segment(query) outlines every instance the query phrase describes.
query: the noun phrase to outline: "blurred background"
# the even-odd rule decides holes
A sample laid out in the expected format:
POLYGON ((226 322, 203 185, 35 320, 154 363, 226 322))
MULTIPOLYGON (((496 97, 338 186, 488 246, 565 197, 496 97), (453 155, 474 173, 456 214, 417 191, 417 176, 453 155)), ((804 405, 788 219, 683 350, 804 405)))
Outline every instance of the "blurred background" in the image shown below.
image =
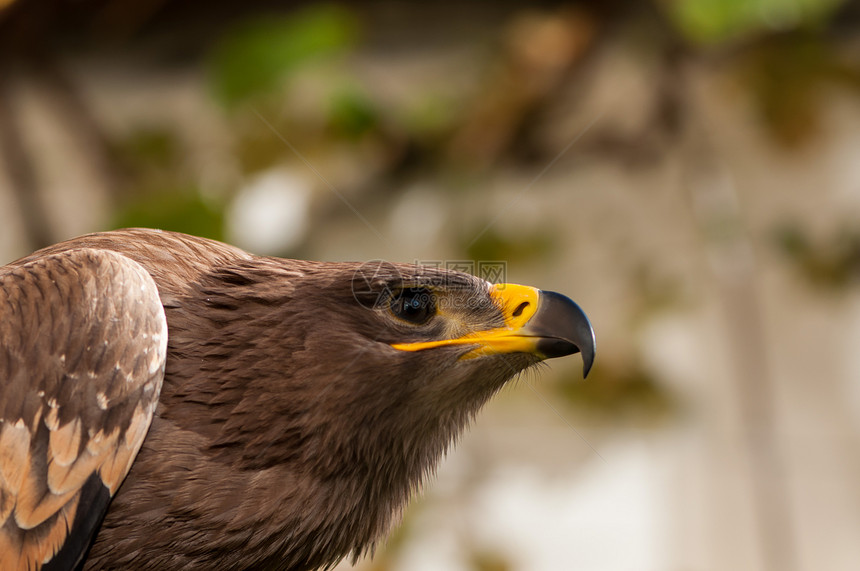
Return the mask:
POLYGON ((0 0, 0 264, 77 234, 128 226, 158 227, 226 240, 256 253, 312 259, 506 263, 506 280, 564 292, 584 306, 598 334, 598 356, 592 375, 583 382, 578 357, 555 361, 512 384, 486 408, 387 543, 356 567, 365 571, 746 570, 857 570, 860 545, 860 2, 837 0, 687 0, 548 2, 299 2, 200 0, 0 0))

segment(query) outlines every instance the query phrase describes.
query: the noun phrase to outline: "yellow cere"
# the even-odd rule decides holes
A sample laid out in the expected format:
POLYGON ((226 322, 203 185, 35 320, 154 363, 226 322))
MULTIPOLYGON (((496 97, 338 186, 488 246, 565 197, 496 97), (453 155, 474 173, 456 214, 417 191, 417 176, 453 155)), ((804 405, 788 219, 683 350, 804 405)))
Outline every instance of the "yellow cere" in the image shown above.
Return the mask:
POLYGON ((534 352, 535 348, 536 338, 520 334, 520 330, 525 326, 538 309, 540 291, 533 287, 514 284, 495 284, 490 291, 490 296, 503 312, 505 327, 469 333, 459 338, 422 342, 392 344, 393 348, 405 351, 418 351, 443 346, 466 345, 478 345, 474 348, 460 358, 469 358, 500 353, 527 352, 534 352))

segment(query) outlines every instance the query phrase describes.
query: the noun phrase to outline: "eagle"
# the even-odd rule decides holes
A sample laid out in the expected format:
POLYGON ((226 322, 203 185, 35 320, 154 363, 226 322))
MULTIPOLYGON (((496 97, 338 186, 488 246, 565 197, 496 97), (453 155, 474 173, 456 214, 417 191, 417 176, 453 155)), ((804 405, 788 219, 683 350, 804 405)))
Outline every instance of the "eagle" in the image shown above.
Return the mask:
POLYGON ((256 256, 224 243, 178 233, 147 229, 126 229, 82 236, 41 250, 0 268, 0 569, 203 569, 306 570, 330 567, 348 555, 357 558, 371 551, 483 404, 510 379, 544 359, 581 352, 586 375, 594 359, 595 337, 586 315, 576 303, 561 294, 513 284, 494 284, 465 273, 411 264, 319 262, 256 256))

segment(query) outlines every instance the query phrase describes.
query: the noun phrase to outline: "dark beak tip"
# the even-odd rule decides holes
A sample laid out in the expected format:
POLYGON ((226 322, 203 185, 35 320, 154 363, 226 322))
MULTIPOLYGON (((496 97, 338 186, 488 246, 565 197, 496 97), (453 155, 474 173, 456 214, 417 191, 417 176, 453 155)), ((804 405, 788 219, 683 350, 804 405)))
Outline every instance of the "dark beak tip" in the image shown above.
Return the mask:
POLYGON ((596 341, 594 331, 588 318, 582 309, 568 297, 551 291, 541 291, 540 306, 529 326, 533 334, 546 337, 538 345, 538 350, 547 358, 560 357, 581 352, 583 361, 583 378, 588 375, 594 362, 596 341))
POLYGON ((594 362, 596 349, 596 337, 594 331, 589 322, 588 327, 590 335, 590 342, 584 351, 582 351, 583 367, 583 378, 586 378, 591 370, 594 362))
POLYGON ((593 331, 592 334, 592 344, 586 347, 586 351, 581 351, 577 344, 567 339, 551 337, 541 339, 538 343, 538 350, 544 358, 553 358, 566 356, 578 353, 581 353, 583 364, 583 378, 586 378, 592 368, 594 360, 594 356, 593 331))
POLYGON ((592 368, 594 359, 594 354, 593 352, 587 355, 584 352, 582 356, 583 360, 583 379, 587 378, 588 375, 592 368))

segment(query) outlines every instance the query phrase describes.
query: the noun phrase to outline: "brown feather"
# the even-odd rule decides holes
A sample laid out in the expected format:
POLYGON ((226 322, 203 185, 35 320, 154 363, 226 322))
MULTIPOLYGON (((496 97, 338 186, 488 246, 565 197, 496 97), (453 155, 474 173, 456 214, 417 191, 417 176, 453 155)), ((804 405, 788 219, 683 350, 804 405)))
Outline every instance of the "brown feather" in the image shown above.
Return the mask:
POLYGON ((65 466, 55 462, 49 453, 47 457, 47 477, 45 483, 52 494, 59 495, 64 495, 72 491, 78 490, 92 473, 98 470, 100 465, 104 463, 109 453, 109 447, 116 439, 115 435, 107 444, 100 454, 94 455, 87 449, 70 464, 65 466))
POLYGON ((43 523, 61 509, 78 491, 77 487, 58 493, 52 492, 39 470, 30 470, 17 496, 14 514, 14 521, 20 530, 30 530, 43 523))
POLYGON ((7 530, 5 528, 0 531, 0 569, 7 569, 12 570, 23 569, 27 569, 35 567, 35 561, 31 567, 24 553, 24 542, 20 537, 20 533, 13 529, 7 530))
POLYGON ((25 545, 22 551, 29 554, 32 560, 42 564, 48 562, 61 547, 65 541, 78 507, 78 496, 77 491, 69 500, 56 510, 52 517, 46 519, 40 526, 38 533, 25 536, 25 545))
MULTIPOLYGON (((14 422, 4 421, 0 430, 0 483, 3 493, 14 497, 18 494, 27 473, 30 462, 30 454, 31 434, 21 419, 14 422)), ((8 517, 8 513, 3 513, 1 519, 8 517)))
POLYGON ((48 453, 52 463, 64 467, 68 466, 78 458, 78 453, 81 442, 81 422, 80 418, 75 418, 64 426, 51 431, 49 439, 49 448, 48 453))
POLYGON ((35 558, 44 564, 50 561, 63 545, 72 526, 78 507, 77 497, 70 501, 59 511, 53 524, 47 531, 46 535, 38 543, 35 558))
MULTIPOLYGON (((0 569, 36 569, 59 553, 72 534, 86 533, 80 547, 85 548, 94 529, 75 529, 82 487, 95 473, 104 474, 106 488, 113 494, 127 473, 134 456, 142 442, 160 390, 166 349, 166 323, 155 285, 147 273, 133 261, 111 252, 76 249, 0 269, 0 476, 0 513, 4 522, 0 530, 0 569)), ((74 558, 83 554, 81 550, 69 555, 74 558)))

